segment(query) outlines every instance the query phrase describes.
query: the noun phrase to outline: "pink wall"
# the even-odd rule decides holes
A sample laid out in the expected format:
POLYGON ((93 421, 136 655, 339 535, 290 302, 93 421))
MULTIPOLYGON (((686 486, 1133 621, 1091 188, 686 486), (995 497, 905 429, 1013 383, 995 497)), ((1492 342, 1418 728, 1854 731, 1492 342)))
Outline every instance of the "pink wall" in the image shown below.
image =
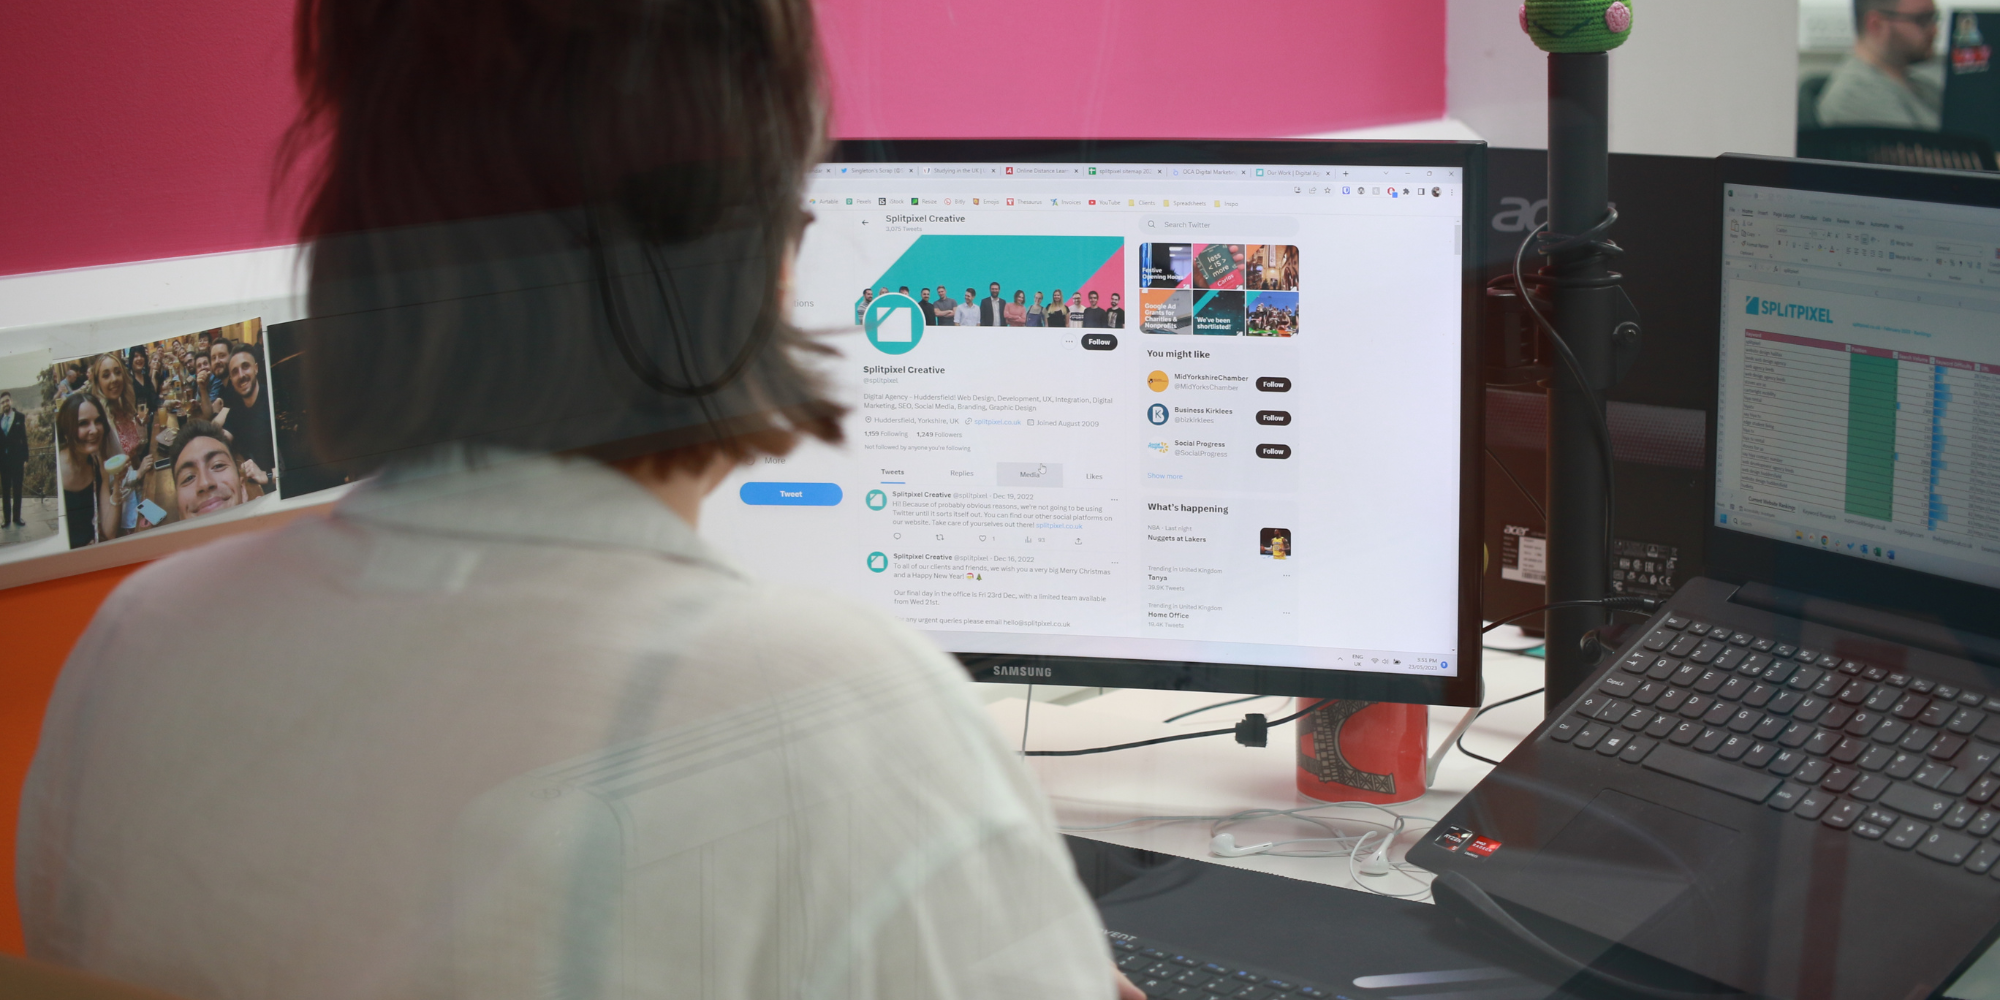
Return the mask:
MULTIPOLYGON (((1441 116, 1445 103, 1444 0, 1270 0, 1256 4, 1201 0, 818 0, 834 90, 837 133, 849 136, 1279 136, 1441 116)), ((216 0, 188 5, 127 0, 0 3, 0 275, 284 244, 294 198, 271 194, 271 155, 294 106, 288 51, 289 0, 216 0)))

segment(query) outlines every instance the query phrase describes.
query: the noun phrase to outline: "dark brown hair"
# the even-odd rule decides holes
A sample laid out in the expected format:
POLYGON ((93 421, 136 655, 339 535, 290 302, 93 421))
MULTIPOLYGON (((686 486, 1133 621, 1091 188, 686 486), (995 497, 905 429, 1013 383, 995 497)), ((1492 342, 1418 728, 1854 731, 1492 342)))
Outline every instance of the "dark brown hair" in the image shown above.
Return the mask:
POLYGON ((287 355, 273 339, 273 366, 300 365, 304 399, 286 407, 308 430, 322 463, 366 464, 451 443, 593 453, 611 460, 683 450, 689 463, 789 449, 799 432, 836 442, 841 412, 798 356, 812 345, 783 318, 782 274, 803 228, 803 180, 825 141, 817 43, 808 0, 299 0, 295 59, 305 107, 286 143, 290 164, 318 157, 301 234, 311 245, 310 314, 287 355))

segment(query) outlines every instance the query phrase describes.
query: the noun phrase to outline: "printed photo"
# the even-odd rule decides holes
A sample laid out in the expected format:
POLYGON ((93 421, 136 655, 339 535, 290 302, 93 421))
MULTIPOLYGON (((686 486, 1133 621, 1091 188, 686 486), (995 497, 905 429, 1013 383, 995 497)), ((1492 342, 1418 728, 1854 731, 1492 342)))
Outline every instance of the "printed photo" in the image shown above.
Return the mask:
POLYGON ((1193 331, 1195 335, 1224 336, 1242 336, 1245 328, 1244 292, 1218 290, 1193 293, 1194 324, 1193 331))
POLYGON ((1149 288, 1141 291, 1141 328, 1147 334, 1188 335, 1194 332, 1192 301, 1192 292, 1186 290, 1154 289, 1149 288))
POLYGON ((1289 559, 1292 555, 1291 530, 1283 528, 1263 528, 1260 533, 1259 554, 1277 560, 1289 559))
POLYGON ((1193 288, 1193 248, 1191 244, 1179 243, 1147 243, 1140 246, 1140 284, 1147 289, 1193 288))
POLYGON ((1288 245, 1250 245, 1246 248, 1244 287, 1249 290, 1288 291, 1299 291, 1299 256, 1297 247, 1288 245))
POLYGON ((1270 336, 1285 337, 1294 336, 1298 330, 1298 292, 1259 291, 1246 293, 1246 331, 1248 336, 1270 336))
POLYGON ((65 530, 71 548, 109 541, 168 524, 223 512, 277 491, 276 458, 261 320, 253 320, 59 363, 48 368, 45 409, 54 428, 54 456, 65 530))
POLYGON ((854 323, 859 326, 870 305, 883 294, 900 293, 915 301, 926 326, 1123 328, 1124 240, 1116 237, 927 234, 919 237, 873 285, 862 288, 854 304, 854 323))
POLYGON ((1244 273, 1245 247, 1239 244, 1197 244, 1193 246, 1194 288, 1238 290, 1244 288, 1244 273))
POLYGON ((0 357, 0 548, 52 538, 60 528, 60 508, 55 489, 54 439, 46 408, 47 394, 54 381, 49 377, 50 353, 45 350, 0 357))

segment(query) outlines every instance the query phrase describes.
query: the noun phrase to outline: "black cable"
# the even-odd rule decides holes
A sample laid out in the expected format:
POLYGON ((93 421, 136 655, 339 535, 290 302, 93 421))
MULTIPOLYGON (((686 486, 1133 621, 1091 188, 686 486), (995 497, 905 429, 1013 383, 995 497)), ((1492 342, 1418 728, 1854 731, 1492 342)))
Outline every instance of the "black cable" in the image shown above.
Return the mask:
POLYGON ((1172 722, 1213 709, 1260 699, 1269 696, 1263 695, 1252 695, 1209 705, 1177 714, 1162 720, 1163 724, 1172 722))
POLYGON ((1516 487, 1541 518, 1545 526, 1548 519, 1545 509, 1528 488, 1522 483, 1490 448, 1486 447, 1484 451, 1487 456, 1516 487))
POLYGON ((1580 599, 1552 602, 1514 614, 1482 627, 1482 634, 1509 623, 1536 613, 1552 609, 1587 606, 1603 606, 1612 611, 1650 612, 1657 609, 1659 602, 1656 598, 1635 596, 1613 596, 1599 599, 1580 599))
MULTIPOLYGON (((1238 726, 1232 728, 1177 735, 1111 746, 1071 750, 1022 751, 1024 756, 1076 756, 1116 751, 1185 740, 1222 735, 1233 735, 1239 732, 1238 726)), ((1319 701, 1310 707, 1286 717, 1262 724, 1266 727, 1281 725, 1295 720, 1336 699, 1326 698, 1319 701)))
MULTIPOLYGON (((1538 688, 1479 708, 1474 716, 1474 721, 1489 711, 1543 692, 1544 688, 1538 688)), ((1477 760, 1497 766, 1502 762, 1472 752, 1463 747, 1463 740, 1466 734, 1462 732, 1455 743, 1456 748, 1462 753, 1477 760)))
MULTIPOLYGON (((1522 259, 1527 247, 1549 225, 1546 221, 1529 232, 1517 250, 1512 271, 1521 300, 1548 335, 1559 356, 1591 405, 1594 419, 1592 426, 1603 454, 1605 486, 1605 573, 1608 578, 1615 547, 1615 529, 1616 511, 1614 450, 1604 402, 1590 383, 1566 341, 1535 304, 1523 273, 1522 259)), ((1545 256, 1577 246, 1589 245, 1598 253, 1623 253, 1615 243, 1599 238, 1619 218, 1615 208, 1610 206, 1604 219, 1588 232, 1575 236, 1558 238, 1552 232, 1537 250, 1545 256)), ((1564 287, 1617 285, 1623 278, 1614 272, 1603 279, 1589 280, 1539 273, 1535 277, 1536 283, 1564 287)))

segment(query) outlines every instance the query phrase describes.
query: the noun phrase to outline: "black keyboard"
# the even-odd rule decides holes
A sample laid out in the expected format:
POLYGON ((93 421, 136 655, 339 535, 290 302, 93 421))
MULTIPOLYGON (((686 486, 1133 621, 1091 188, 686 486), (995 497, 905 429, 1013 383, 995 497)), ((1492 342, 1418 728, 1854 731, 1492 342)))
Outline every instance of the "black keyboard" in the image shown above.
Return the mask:
POLYGON ((1989 807, 2000 787, 2000 697, 1952 687, 1922 677, 1697 621, 1671 612, 1546 731, 1546 739, 1702 785, 1946 864, 2000 880, 2000 844, 1986 838, 2000 832, 2000 808, 1989 807))
POLYGON ((1216 1000, 1224 997, 1239 1000, 1266 1000, 1270 998, 1305 998, 1319 1000, 1336 996, 1332 989, 1235 963, 1216 961, 1119 932, 1107 931, 1118 968, 1149 997, 1177 1000, 1216 1000))

